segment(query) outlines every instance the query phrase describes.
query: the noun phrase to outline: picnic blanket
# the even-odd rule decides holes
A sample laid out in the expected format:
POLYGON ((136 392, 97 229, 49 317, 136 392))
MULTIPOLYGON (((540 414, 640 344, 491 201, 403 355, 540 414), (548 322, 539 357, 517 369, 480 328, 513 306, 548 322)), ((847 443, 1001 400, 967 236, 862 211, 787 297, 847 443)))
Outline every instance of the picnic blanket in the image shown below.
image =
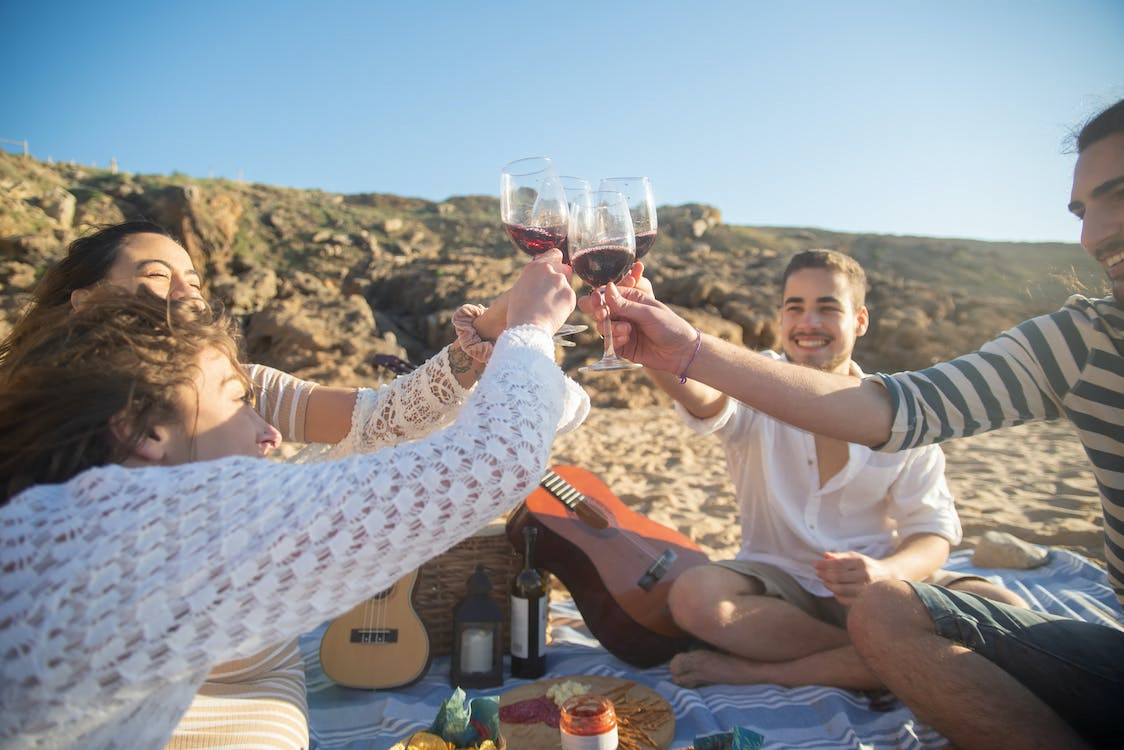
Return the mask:
MULTIPOLYGON (((571 598, 550 603, 552 641, 547 650, 547 677, 599 675, 625 678, 650 687, 666 698, 673 708, 677 725, 671 749, 688 748, 694 737, 744 727, 765 736, 764 750, 795 749, 927 750, 945 745, 942 736, 923 724, 902 704, 892 701, 888 710, 875 710, 865 693, 817 686, 790 689, 772 685, 681 688, 672 682, 667 664, 647 669, 634 668, 610 655, 586 629, 571 598)), ((305 663, 310 716, 311 750, 384 750, 413 732, 428 727, 442 701, 450 695, 449 657, 435 658, 425 677, 414 685, 395 690, 369 691, 338 687, 324 676, 317 653, 325 624, 301 637, 300 644, 305 663)), ((1101 569, 1076 553, 1054 549, 1046 566, 1030 570, 977 568, 972 565, 969 549, 952 554, 946 568, 977 573, 1020 593, 1035 609, 1124 629, 1124 616, 1101 569)), ((503 686, 487 690, 466 690, 469 697, 498 694, 529 681, 507 678, 503 686)))

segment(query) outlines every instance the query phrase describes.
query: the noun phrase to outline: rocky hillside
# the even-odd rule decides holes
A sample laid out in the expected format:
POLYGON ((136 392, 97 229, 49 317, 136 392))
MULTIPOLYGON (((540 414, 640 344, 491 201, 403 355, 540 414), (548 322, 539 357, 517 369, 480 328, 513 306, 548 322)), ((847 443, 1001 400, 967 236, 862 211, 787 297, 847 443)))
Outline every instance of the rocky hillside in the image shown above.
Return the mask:
MULTIPOLYGON (((71 240, 93 226, 141 217, 159 221, 180 235, 206 280, 208 294, 242 317, 250 360, 269 364, 306 378, 334 384, 364 384, 391 377, 372 364, 374 354, 390 353, 419 362, 452 339, 451 312, 464 301, 486 302, 507 286, 524 261, 501 231, 497 196, 463 196, 438 203, 384 194, 345 195, 182 176, 120 174, 68 164, 48 164, 0 151, 0 334, 6 334, 26 292, 71 240)), ((774 307, 779 297, 778 279, 789 256, 802 248, 827 247, 849 252, 863 263, 870 276, 871 331, 860 343, 856 358, 868 372, 915 368, 976 347, 998 331, 1033 314, 1054 310, 1070 292, 1104 293, 1103 276, 1077 245, 1012 243, 835 233, 816 229, 731 226, 722 223, 719 210, 702 204, 660 207, 660 236, 647 261, 657 295, 706 331, 757 349, 775 345, 774 307)), ((636 407, 665 402, 642 373, 581 375, 599 406, 636 407)), ((563 365, 569 371, 598 356, 600 341, 587 331, 573 348, 561 350, 563 365)))

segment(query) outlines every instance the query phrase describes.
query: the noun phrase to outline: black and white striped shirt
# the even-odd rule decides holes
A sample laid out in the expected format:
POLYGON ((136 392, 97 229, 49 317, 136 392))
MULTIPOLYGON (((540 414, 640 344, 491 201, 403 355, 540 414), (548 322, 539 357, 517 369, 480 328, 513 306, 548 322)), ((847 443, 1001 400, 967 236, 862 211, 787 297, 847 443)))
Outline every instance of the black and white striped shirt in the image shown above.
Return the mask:
POLYGON ((1109 579, 1119 600, 1124 605, 1124 308, 1111 298, 1092 300, 1075 295, 1057 312, 1027 320, 990 341, 979 350, 920 371, 879 376, 890 393, 894 416, 891 438, 881 450, 899 450, 1038 420, 1070 419, 1089 457, 1101 496, 1105 536, 1105 556, 1109 579))

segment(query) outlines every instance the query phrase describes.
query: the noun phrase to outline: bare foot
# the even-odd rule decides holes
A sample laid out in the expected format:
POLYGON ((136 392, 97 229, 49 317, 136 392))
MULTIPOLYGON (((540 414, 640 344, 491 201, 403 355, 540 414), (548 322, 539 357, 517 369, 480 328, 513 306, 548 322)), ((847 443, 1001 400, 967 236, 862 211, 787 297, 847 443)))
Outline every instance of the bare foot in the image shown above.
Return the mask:
POLYGON ((806 685, 826 685, 856 690, 884 690, 884 686, 861 661, 852 646, 813 654, 795 660, 779 662, 761 662, 715 650, 693 650, 675 655, 669 665, 673 681, 683 687, 695 687, 712 684, 773 684, 791 687, 806 685))
POLYGON ((763 673, 765 665, 726 653, 709 650, 693 650, 675 655, 669 665, 673 681, 681 686, 690 688, 713 684, 755 684, 768 681, 763 673))

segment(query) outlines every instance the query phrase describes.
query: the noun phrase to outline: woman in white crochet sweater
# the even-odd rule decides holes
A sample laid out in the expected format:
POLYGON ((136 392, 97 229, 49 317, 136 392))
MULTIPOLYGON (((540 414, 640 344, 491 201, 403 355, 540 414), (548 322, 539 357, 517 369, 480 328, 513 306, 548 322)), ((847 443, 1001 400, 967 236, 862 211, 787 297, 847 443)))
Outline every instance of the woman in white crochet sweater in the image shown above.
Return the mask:
MULTIPOLYGON (((190 398, 176 414, 119 409, 97 424, 98 411, 74 405, 114 403, 93 386, 138 379, 144 364, 159 363, 164 351, 208 340, 206 334, 181 328, 157 342, 118 340, 117 355, 148 342, 136 361, 112 366, 105 344, 64 361, 24 348, 8 353, 0 396, 0 459, 6 504, 0 511, 0 639, 4 652, 0 693, 0 745, 16 747, 161 747, 212 665, 286 639, 372 595, 515 505, 538 483, 568 390, 553 357, 551 334, 574 307, 567 271, 554 254, 529 264, 506 300, 506 332, 499 336, 489 368, 451 426, 430 436, 363 456, 299 466, 242 458, 197 462, 236 453, 269 451, 279 437, 243 400, 241 370, 215 347, 192 351, 199 368, 164 368, 166 392, 182 374, 203 375, 198 405, 190 398), (52 440, 78 440, 81 450, 45 450, 52 440)), ((104 326, 107 302, 88 300, 77 314, 60 315, 30 340, 66 329, 65 360, 83 340, 104 326)), ((370 448, 373 442, 361 437, 351 445, 370 448)), ((126 393, 136 394, 136 382, 126 382, 126 393)))
MULTIPOLYGON (((420 436, 451 422, 485 367, 493 342, 506 325, 506 293, 487 308, 463 305, 454 318, 459 337, 412 373, 376 390, 320 386, 259 364, 246 366, 256 390, 255 408, 289 442, 310 444, 297 460, 322 459, 375 450, 420 436)), ((296 638, 216 666, 204 682, 165 750, 252 745, 280 750, 299 750, 309 745, 303 663, 296 638)), ((108 226, 72 242, 63 258, 50 268, 32 292, 31 302, 9 338, 0 345, 0 361, 6 360, 6 352, 42 324, 42 317, 57 309, 78 307, 96 285, 106 281, 129 292, 144 289, 167 299, 201 298, 202 279, 185 248, 160 224, 139 220, 108 226)), ((560 433, 578 426, 588 411, 588 398, 576 383, 566 379, 567 395, 560 433)))

